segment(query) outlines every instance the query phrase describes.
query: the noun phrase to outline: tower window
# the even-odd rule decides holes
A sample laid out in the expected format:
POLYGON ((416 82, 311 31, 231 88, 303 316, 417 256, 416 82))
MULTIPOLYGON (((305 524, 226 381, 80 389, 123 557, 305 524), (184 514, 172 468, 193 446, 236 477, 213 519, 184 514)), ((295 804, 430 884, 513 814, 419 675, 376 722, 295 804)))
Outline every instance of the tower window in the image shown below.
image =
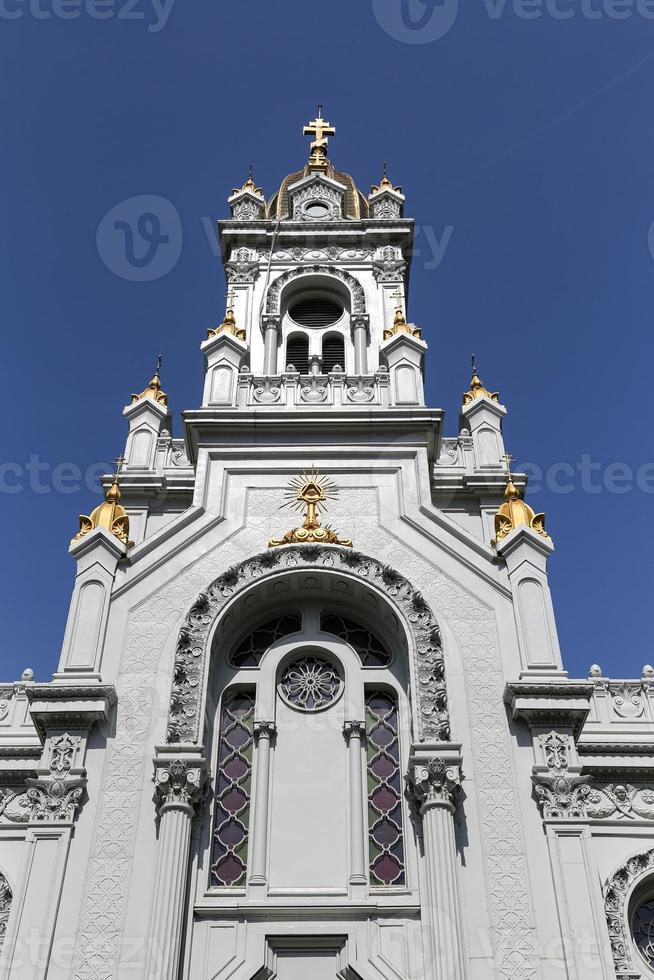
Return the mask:
POLYGON ((287 343, 286 366, 293 365, 294 369, 302 374, 309 374, 309 350, 308 337, 297 334, 289 337, 287 343))
POLYGON ((299 325, 309 328, 324 328, 334 324, 340 319, 343 313, 343 308, 341 304, 332 298, 324 296, 312 296, 299 299, 289 310, 290 316, 299 325))
POLYGON ((323 359, 322 364, 322 371, 326 374, 334 370, 336 366, 340 366, 343 371, 345 367, 345 354, 343 337, 337 334, 328 334, 323 338, 322 355, 323 359))
POLYGON ((399 752, 399 728, 397 699, 393 692, 366 690, 366 713, 369 822, 368 826, 371 885, 381 886, 404 885, 405 879, 402 804, 402 785, 399 752))

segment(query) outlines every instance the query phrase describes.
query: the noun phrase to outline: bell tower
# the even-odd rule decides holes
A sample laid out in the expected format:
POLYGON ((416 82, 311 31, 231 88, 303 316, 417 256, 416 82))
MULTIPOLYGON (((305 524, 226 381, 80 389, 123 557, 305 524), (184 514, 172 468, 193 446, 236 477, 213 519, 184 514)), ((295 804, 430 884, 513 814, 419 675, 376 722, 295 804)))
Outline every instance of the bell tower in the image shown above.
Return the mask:
POLYGON ((350 175, 336 170, 328 155, 329 139, 337 130, 323 118, 321 105, 316 118, 303 128, 304 134, 314 137, 304 169, 288 175, 268 201, 252 176, 228 198, 232 217, 218 224, 230 292, 226 318, 203 345, 207 370, 203 407, 291 413, 320 410, 347 414, 424 407, 423 362, 426 346, 419 329, 407 322, 408 283, 414 222, 404 216, 404 194, 389 180, 385 165, 382 181, 364 196, 350 175))

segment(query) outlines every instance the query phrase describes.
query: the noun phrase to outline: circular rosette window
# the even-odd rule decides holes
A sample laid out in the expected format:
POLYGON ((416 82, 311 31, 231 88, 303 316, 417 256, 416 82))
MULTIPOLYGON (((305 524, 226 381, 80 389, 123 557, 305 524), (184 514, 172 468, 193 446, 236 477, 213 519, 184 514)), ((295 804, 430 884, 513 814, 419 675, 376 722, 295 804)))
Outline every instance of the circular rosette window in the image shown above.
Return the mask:
POLYGON ((328 661, 317 656, 309 655, 289 663, 284 670, 279 685, 280 694, 287 704, 298 710, 309 712, 326 709, 337 701, 343 689, 343 681, 335 665, 328 661))

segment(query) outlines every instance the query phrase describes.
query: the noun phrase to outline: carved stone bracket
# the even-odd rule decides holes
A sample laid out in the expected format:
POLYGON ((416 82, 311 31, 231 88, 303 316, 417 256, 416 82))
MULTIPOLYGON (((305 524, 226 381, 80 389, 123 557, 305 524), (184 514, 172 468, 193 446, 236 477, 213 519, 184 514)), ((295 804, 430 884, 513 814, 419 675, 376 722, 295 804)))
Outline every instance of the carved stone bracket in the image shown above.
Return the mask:
POLYGON ((420 741, 448 741, 450 732, 442 646, 438 625, 422 595, 400 574, 377 560, 339 546, 299 545, 272 550, 250 559, 224 573, 200 594, 187 616, 178 639, 168 722, 168 742, 173 743, 194 743, 200 738, 201 701, 213 622, 222 610, 238 593, 267 576, 295 568, 331 570, 362 579, 383 593, 401 615, 413 639, 420 741))
POLYGON ((654 875, 654 848, 629 858, 609 879, 603 888, 606 920, 616 974, 622 978, 632 977, 637 978, 642 977, 642 971, 634 970, 635 966, 629 934, 628 907, 629 898, 636 886, 647 877, 654 875))
POLYGON ((445 807, 453 812, 456 807, 460 790, 462 774, 459 764, 451 760, 438 757, 434 757, 414 763, 408 774, 408 781, 411 793, 422 815, 433 807, 445 807))
POLYGON ((197 804, 202 799, 206 774, 203 767, 198 764, 198 759, 175 758, 171 760, 156 760, 155 765, 155 794, 157 809, 159 814, 171 809, 182 809, 193 813, 197 804))

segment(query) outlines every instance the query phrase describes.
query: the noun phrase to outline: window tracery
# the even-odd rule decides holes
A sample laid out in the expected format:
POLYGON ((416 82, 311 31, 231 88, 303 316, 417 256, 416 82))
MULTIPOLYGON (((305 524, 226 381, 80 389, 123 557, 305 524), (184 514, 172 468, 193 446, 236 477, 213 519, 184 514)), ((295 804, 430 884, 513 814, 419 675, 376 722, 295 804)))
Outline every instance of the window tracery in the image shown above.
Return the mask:
POLYGON ((220 728, 211 872, 211 883, 216 886, 231 887, 244 885, 247 868, 252 772, 253 736, 255 699, 253 690, 238 689, 227 692, 223 700, 220 728))
POLYGON ((300 616, 296 613, 288 613, 282 616, 270 620, 253 631, 243 639, 231 657, 232 664, 236 667, 258 667, 266 650, 280 639, 301 630, 302 624, 300 616))
POLYGON ((327 708, 337 700, 343 688, 343 681, 335 665, 325 659, 311 655, 295 660, 288 664, 283 672, 279 687, 280 693, 286 702, 294 708, 309 712, 327 708))
POLYGON ((404 841, 402 807, 402 788, 400 764, 398 706, 396 694, 383 690, 366 690, 366 724, 368 791, 368 824, 370 885, 388 886, 405 884, 404 841))
POLYGON ((390 653, 376 636, 364 627, 345 617, 331 613, 324 613, 321 619, 321 630, 339 637, 353 647, 360 659, 363 667, 385 667, 391 663, 392 658, 390 653))

